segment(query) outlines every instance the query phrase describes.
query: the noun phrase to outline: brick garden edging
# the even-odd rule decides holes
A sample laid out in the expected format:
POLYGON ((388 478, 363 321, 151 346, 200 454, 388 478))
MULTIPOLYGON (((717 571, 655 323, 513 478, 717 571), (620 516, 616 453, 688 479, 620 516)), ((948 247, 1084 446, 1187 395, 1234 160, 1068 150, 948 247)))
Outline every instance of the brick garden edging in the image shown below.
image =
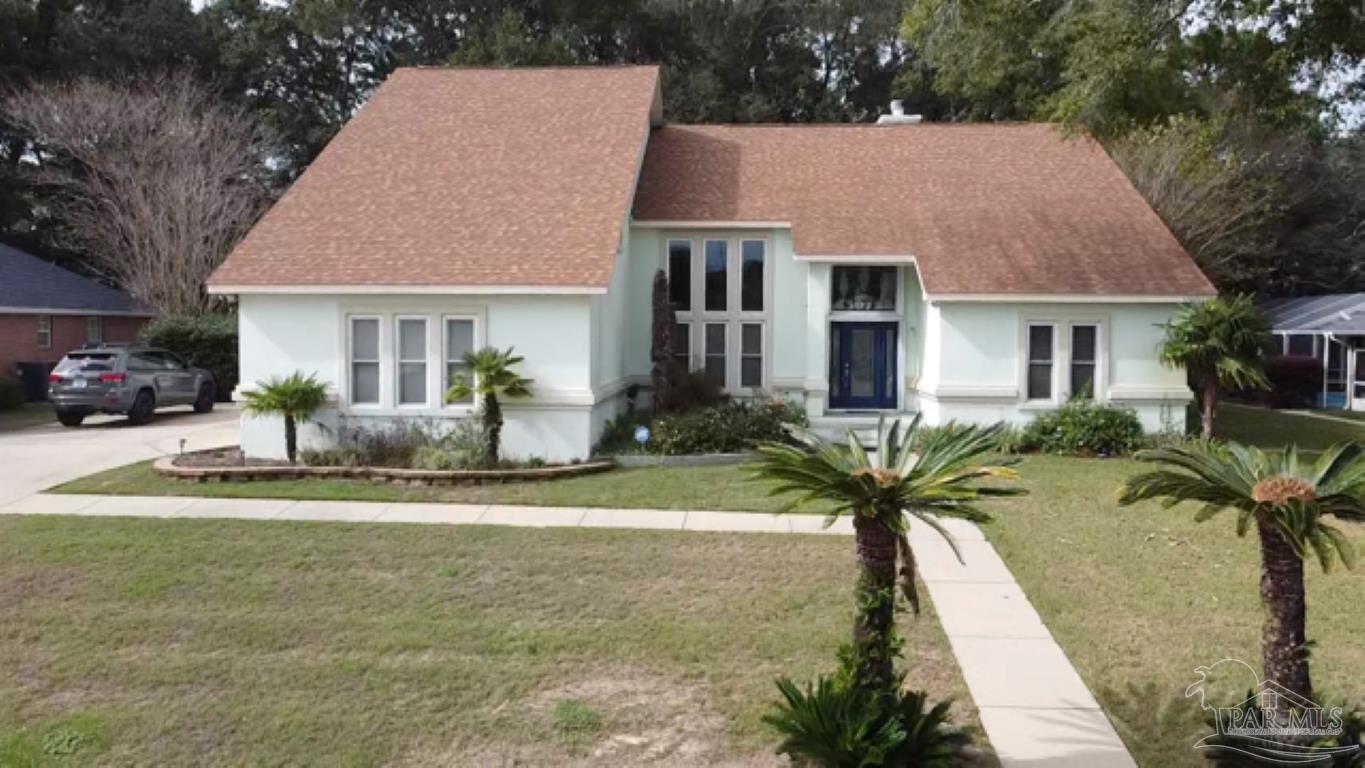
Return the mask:
POLYGON ((242 482, 260 480, 297 479, 316 477, 369 480, 373 482, 400 485, 444 485, 496 483, 510 481, 530 481, 560 479, 608 471, 616 466, 613 461, 603 460, 560 466, 498 470, 428 470, 381 467, 296 466, 258 466, 182 467, 175 464, 175 457, 167 456, 154 461, 154 470, 160 475, 177 480, 202 483, 215 482, 242 482))

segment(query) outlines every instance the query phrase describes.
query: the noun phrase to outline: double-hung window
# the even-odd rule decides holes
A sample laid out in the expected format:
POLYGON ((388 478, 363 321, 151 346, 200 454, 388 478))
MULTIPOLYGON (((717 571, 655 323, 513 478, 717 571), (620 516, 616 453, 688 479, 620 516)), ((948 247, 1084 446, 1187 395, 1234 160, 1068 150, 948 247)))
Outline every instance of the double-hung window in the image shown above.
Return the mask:
POLYGON ((1053 378, 1055 350, 1054 338, 1055 328, 1052 324, 1030 323, 1027 329, 1027 355, 1026 392, 1028 400, 1053 400, 1053 378))
POLYGON ((765 354, 770 311, 768 288, 768 241, 759 237, 710 237, 667 239, 665 257, 669 280, 669 299, 678 319, 671 335, 675 360, 702 373, 733 394, 761 389, 766 379, 765 354))
POLYGON ((88 343, 101 343, 104 341, 103 332, 103 318, 98 316, 91 316, 86 318, 86 339, 88 343))
POLYGON ((427 381, 427 319, 423 317, 400 317, 396 319, 397 331, 396 335, 397 383, 397 404, 401 406, 415 405, 420 406, 428 404, 427 381))
MULTIPOLYGON (((459 378, 463 378, 472 386, 472 372, 464 359, 464 354, 474 351, 474 319, 467 317, 445 317, 445 341, 444 345, 445 369, 445 388, 450 387, 459 378)), ((462 399, 450 402, 451 405, 467 405, 473 402, 472 394, 462 399)))
POLYGON ((349 400, 352 405, 378 405, 380 401, 380 319, 376 317, 351 317, 350 322, 349 349, 350 353, 350 376, 349 400))
POLYGON ((49 315, 40 315, 37 319, 37 342, 40 349, 51 349, 52 345, 52 317, 49 315))
POLYGON ((1099 360, 1099 327, 1094 324, 1073 324, 1071 328, 1070 353, 1070 397, 1095 400, 1097 384, 1096 376, 1099 360))

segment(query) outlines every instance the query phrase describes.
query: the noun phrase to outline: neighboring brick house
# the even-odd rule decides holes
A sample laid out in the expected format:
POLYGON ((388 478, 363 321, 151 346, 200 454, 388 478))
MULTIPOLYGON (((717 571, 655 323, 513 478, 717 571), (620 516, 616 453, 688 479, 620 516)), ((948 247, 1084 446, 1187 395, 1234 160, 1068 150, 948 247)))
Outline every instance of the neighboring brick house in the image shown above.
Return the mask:
POLYGON ((41 363, 51 367, 68 351, 89 342, 126 342, 134 340, 142 327, 154 314, 124 293, 13 248, 0 244, 0 377, 17 376, 20 364, 41 363))

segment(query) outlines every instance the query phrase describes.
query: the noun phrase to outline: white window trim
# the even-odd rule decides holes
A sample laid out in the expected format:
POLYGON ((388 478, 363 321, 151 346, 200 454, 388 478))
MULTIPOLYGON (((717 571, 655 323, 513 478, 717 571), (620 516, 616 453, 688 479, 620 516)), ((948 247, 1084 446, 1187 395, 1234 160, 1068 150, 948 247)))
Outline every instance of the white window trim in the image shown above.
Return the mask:
POLYGON ((347 409, 366 410, 381 410, 385 402, 386 378, 385 372, 386 324, 382 315, 374 313, 347 313, 345 317, 345 350, 343 384, 340 400, 347 409), (357 403, 353 401, 353 386, 354 366, 355 362, 376 363, 378 370, 378 399, 374 402, 357 403), (354 355, 354 323, 358 320, 372 320, 376 322, 377 342, 377 359, 373 361, 367 360, 357 361, 354 355))
MULTIPOLYGON (((439 354, 440 365, 437 375, 441 385, 439 389, 441 409, 450 413, 471 413, 477 406, 477 399, 472 397, 470 403, 446 403, 445 393, 451 385, 446 379, 448 339, 448 320, 469 320, 472 324, 472 344, 475 351, 484 347, 481 317, 475 313, 445 313, 439 316, 441 324, 439 354)), ((474 376, 474 384, 477 385, 477 378, 474 376)))
POLYGON ((1065 323, 1052 319, 1040 319, 1034 318, 1022 323, 1022 335, 1020 345, 1020 399, 1023 404, 1029 406, 1052 406, 1062 402, 1060 381, 1061 359, 1061 331, 1066 327, 1065 323), (1032 327, 1050 327, 1052 331, 1050 394, 1047 398, 1030 398, 1029 387, 1029 374, 1032 363, 1030 344, 1032 327))
POLYGON ((37 330, 37 340, 39 349, 48 350, 52 349, 52 315, 41 315, 38 317, 37 330))
POLYGON ((1098 403, 1108 402, 1109 385, 1109 323, 1107 318, 1088 316, 1062 318, 1030 317, 1020 322, 1018 383, 1020 405, 1024 408, 1051 408, 1066 403, 1072 396, 1070 379, 1072 330, 1075 326, 1096 326, 1095 372, 1092 401, 1098 403), (1052 345, 1051 398, 1029 398, 1028 388, 1030 327, 1049 326, 1053 328, 1052 345))
POLYGON ((395 313, 392 318, 393 330, 391 343, 394 362, 392 372, 393 402, 395 408, 407 411, 418 411, 430 409, 432 399, 432 351, 431 316, 418 313, 395 313), (404 360, 401 355, 401 324, 405 321, 421 321, 423 329, 423 358, 420 362, 425 366, 423 372, 425 381, 424 398, 421 402, 401 402, 401 387, 402 365, 407 364, 415 364, 417 360, 404 360))
POLYGON ((688 359, 690 371, 705 370, 705 324, 724 322, 727 327, 725 392, 737 396, 753 396, 770 385, 772 361, 769 352, 772 346, 775 257, 772 237, 743 231, 682 234, 674 233, 662 238, 662 260, 670 281, 674 279, 669 251, 670 243, 688 242, 691 249, 690 308, 675 312, 676 321, 690 326, 688 359), (750 241, 762 243, 764 251, 763 274, 763 311, 742 311, 743 244, 750 241), (726 242, 726 310, 705 310, 706 243, 713 241, 726 242), (740 326, 753 323, 762 324, 762 345, 763 351, 761 383, 758 387, 740 387, 741 352, 739 343, 742 339, 740 326))

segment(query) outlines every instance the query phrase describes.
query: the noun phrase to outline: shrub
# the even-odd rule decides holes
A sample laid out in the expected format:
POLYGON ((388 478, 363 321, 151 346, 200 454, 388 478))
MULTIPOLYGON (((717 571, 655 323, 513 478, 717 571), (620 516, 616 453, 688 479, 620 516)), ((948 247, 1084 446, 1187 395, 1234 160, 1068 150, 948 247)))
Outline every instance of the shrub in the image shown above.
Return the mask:
POLYGON ((209 370, 215 381, 216 397, 221 401, 229 399, 239 381, 237 316, 230 313, 158 318, 145 326, 141 333, 142 340, 151 345, 167 349, 179 355, 192 365, 209 370))
POLYGON ((650 411, 636 410, 619 414, 608 421, 604 427, 603 433, 593 451, 594 455, 614 455, 630 453, 638 453, 643 450, 635 439, 635 430, 640 426, 651 426, 653 421, 653 415, 650 411))
POLYGON ((667 390, 662 394, 655 390, 655 411, 686 411, 698 408, 717 406, 727 401, 717 382, 700 371, 689 371, 675 359, 671 358, 663 363, 667 377, 667 390))
POLYGON ((453 431, 432 442, 418 446, 413 455, 410 466, 417 469, 438 470, 458 470, 478 468, 484 466, 484 451, 486 444, 486 435, 482 424, 475 420, 466 420, 460 422, 453 431))
POLYGON ((762 442, 786 442, 790 440, 787 425, 807 425, 805 413, 798 405, 781 399, 762 398, 754 401, 731 401, 722 405, 676 414, 663 414, 654 420, 650 446, 654 452, 670 455, 681 455, 705 453, 727 453, 747 450, 762 442))
POLYGON ((362 465, 401 468, 410 467, 419 448, 433 444, 435 439, 424 425, 408 421, 400 421, 392 425, 377 427, 355 426, 342 426, 338 431, 338 448, 349 448, 362 458, 362 465))
POLYGON ((25 401, 25 393, 23 385, 18 379, 6 377, 0 377, 0 411, 13 410, 22 407, 25 401))
POLYGON ((366 457, 356 445, 339 445, 325 449, 304 449, 299 452, 300 458, 305 465, 314 467, 325 466, 358 467, 368 465, 366 457))
POLYGON ((1073 400, 1058 409, 1041 414, 1026 426, 1019 439, 1022 449, 1063 454, 1094 455, 1119 455, 1129 453, 1141 447, 1143 440, 1143 430, 1135 412, 1131 408, 1106 405, 1087 400, 1073 400))
MULTIPOLYGON (((994 450, 1007 454, 1019 453, 1023 449, 1022 442, 1023 430, 1016 426, 1002 424, 999 432, 994 450)), ((915 431, 914 450, 919 451, 927 440, 934 438, 941 434, 961 431, 969 428, 968 425, 961 424, 955 421, 950 421, 944 424, 936 426, 921 426, 915 431)))

